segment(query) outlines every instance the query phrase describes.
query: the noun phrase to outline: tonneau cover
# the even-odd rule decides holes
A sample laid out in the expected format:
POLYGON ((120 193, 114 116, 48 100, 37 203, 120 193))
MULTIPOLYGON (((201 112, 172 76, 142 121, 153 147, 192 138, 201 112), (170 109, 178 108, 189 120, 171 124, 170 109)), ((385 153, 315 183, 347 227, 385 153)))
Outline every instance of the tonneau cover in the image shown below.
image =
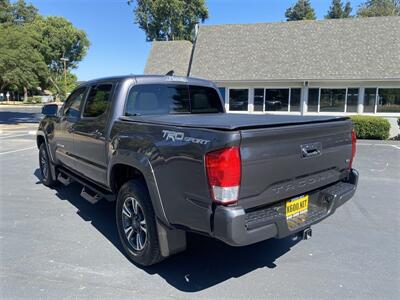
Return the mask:
POLYGON ((234 130, 250 128, 255 128, 274 127, 281 126, 302 124, 330 122, 338 120, 344 120, 348 117, 322 116, 310 116, 288 115, 276 115, 270 114, 256 115, 246 114, 226 113, 214 114, 188 114, 154 115, 149 115, 121 117, 121 120, 145 123, 154 123, 164 125, 183 127, 188 127, 203 128, 225 130, 234 130))

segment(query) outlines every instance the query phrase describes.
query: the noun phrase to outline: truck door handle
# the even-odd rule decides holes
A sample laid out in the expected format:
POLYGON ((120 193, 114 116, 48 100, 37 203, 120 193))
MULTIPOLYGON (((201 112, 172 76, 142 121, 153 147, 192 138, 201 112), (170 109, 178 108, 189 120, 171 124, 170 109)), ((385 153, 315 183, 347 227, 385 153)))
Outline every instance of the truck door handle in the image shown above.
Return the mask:
POLYGON ((316 156, 321 155, 322 151, 322 147, 321 143, 312 143, 314 144, 309 144, 301 145, 301 154, 303 158, 313 157, 316 156))
POLYGON ((102 137, 103 135, 103 133, 99 130, 97 128, 97 130, 91 133, 90 135, 95 138, 97 139, 102 137))
POLYGON ((303 153, 305 157, 310 156, 314 156, 320 154, 320 150, 316 149, 311 149, 309 150, 303 150, 306 152, 303 152, 303 153))

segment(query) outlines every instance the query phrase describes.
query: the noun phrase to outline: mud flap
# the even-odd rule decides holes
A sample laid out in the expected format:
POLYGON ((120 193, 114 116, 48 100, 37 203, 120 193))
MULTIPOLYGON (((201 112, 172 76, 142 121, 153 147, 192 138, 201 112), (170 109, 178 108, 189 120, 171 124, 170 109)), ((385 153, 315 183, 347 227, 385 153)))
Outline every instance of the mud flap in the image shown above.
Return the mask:
POLYGON ((159 242, 161 254, 164 258, 174 254, 184 251, 186 248, 186 232, 182 230, 175 229, 171 229, 162 224, 160 221, 156 220, 157 225, 157 229, 159 242))

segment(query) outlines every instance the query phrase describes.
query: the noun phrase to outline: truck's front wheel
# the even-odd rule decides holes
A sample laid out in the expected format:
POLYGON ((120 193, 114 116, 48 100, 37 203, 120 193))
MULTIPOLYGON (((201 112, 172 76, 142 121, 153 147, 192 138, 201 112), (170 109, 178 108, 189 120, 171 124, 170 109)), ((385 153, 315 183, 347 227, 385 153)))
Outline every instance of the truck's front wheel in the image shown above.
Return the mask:
POLYGON ((162 258, 159 246, 156 224, 155 215, 147 189, 143 182, 134 180, 126 182, 120 189, 117 198, 116 213, 116 217, 119 236, 125 251, 130 259, 136 263, 145 266, 151 265, 159 262, 162 258))
POLYGON ((50 187, 56 185, 57 181, 52 178, 50 167, 51 167, 51 164, 45 143, 42 143, 39 148, 39 164, 42 177, 42 183, 47 186, 50 187))

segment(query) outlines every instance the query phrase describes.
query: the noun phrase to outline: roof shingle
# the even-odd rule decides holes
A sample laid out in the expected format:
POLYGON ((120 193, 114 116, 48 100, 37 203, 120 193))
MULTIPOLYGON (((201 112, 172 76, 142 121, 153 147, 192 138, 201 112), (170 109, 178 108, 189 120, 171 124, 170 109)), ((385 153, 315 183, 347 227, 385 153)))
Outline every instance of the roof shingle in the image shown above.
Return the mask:
MULTIPOLYGON (((360 18, 333 20, 307 21, 234 25, 216 25, 200 27, 194 50, 190 76, 196 76, 218 81, 268 80, 369 80, 400 79, 400 17, 378 17, 376 18, 360 18)), ((181 59, 173 54, 170 63, 181 59)))
POLYGON ((187 76, 189 63, 191 55, 192 49, 192 43, 188 41, 166 41, 162 42, 158 41, 152 42, 152 47, 145 67, 144 74, 150 74, 165 75, 168 71, 174 70, 175 75, 180 76, 187 76))

